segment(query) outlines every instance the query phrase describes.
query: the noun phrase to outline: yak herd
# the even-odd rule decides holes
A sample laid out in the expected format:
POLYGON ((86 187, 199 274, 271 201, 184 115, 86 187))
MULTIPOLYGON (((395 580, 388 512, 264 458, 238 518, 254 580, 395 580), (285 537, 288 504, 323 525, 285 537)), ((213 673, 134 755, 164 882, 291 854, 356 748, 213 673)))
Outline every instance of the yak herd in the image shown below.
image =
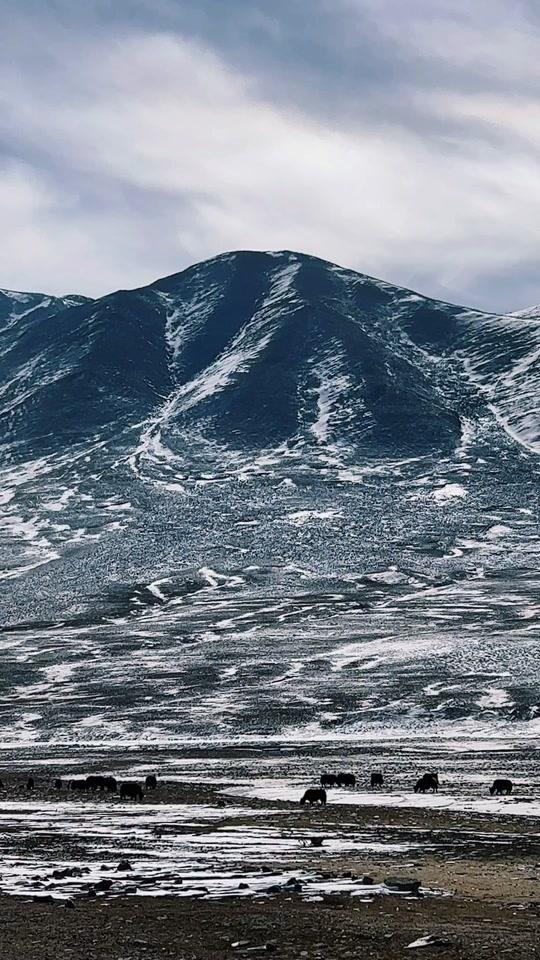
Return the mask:
MULTIPOLYGON (((119 784, 114 776, 93 774, 86 777, 64 781, 57 777, 53 782, 54 789, 60 791, 65 787, 71 791, 118 793, 122 800, 142 800, 144 796, 143 784, 136 781, 124 781, 119 784)), ((355 787, 357 782, 354 773, 341 772, 337 774, 324 773, 320 777, 320 786, 307 788, 300 800, 300 805, 311 804, 325 805, 327 801, 327 793, 325 788, 342 787, 355 787)), ((438 772, 425 772, 414 785, 414 793, 438 792, 439 786, 438 772)), ((511 779, 496 778, 489 790, 490 794, 498 796, 511 794, 513 787, 511 779)), ((370 787, 374 790, 382 788, 385 782, 383 774, 377 770, 370 774, 370 787)), ((146 776, 144 787, 148 790, 157 789, 157 777, 153 774, 146 776)), ((37 787, 34 777, 29 776, 26 784, 27 790, 32 791, 37 787)), ((0 790, 5 787, 0 779, 0 790)))
MULTIPOLYGON (((310 804, 316 804, 325 805, 327 801, 327 793, 325 788, 342 787, 356 787, 356 778, 354 773, 342 773, 332 774, 325 773, 320 776, 320 787, 312 787, 307 789, 300 800, 301 805, 310 804)), ((414 792, 424 794, 428 791, 434 793, 438 792, 439 786, 438 772, 425 772, 417 781, 414 786, 414 792)), ((511 795, 513 787, 512 781, 508 779, 496 778, 489 790, 491 795, 511 795)), ((384 777, 381 772, 375 771, 370 774, 370 789, 381 789, 384 785, 384 777)))
MULTIPOLYGON (((119 784, 116 778, 110 775, 90 775, 84 778, 74 779, 64 781, 60 778, 53 779, 53 789, 61 791, 65 786, 69 791, 80 792, 94 792, 119 794, 121 799, 142 800, 144 796, 143 784, 136 781, 124 781, 119 784)), ((157 777, 153 774, 149 774, 145 780, 144 787, 148 790, 157 789, 157 777)), ((29 776, 26 783, 27 790, 32 791, 36 788, 35 777, 29 776)), ((4 785, 0 780, 0 790, 4 785)))

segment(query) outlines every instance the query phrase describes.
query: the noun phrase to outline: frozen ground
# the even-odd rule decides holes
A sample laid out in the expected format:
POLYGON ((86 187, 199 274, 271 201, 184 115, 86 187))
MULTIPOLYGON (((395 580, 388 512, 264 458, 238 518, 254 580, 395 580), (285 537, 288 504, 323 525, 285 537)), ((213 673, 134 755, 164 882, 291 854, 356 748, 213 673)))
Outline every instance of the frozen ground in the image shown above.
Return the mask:
MULTIPOLYGON (((298 827, 279 829, 279 818, 273 810, 226 807, 226 812, 215 807, 189 804, 146 804, 138 808, 118 802, 102 803, 55 802, 0 803, 0 826, 5 837, 0 891, 20 895, 49 895, 67 897, 85 892, 101 880, 113 880, 112 895, 122 895, 136 890, 144 896, 250 896, 267 893, 268 888, 286 884, 294 877, 303 883, 303 896, 312 896, 325 891, 344 892, 366 897, 389 892, 380 884, 368 887, 349 879, 326 878, 310 866, 313 849, 309 842, 313 834, 297 814, 298 827), (118 863, 128 858, 130 870, 118 871, 118 863), (277 825, 265 825, 271 816, 277 825), (238 827, 234 821, 249 820, 238 827), (83 864, 82 874, 76 870, 83 864)), ((421 842, 386 842, 374 839, 369 833, 336 832, 335 836, 325 836, 323 858, 328 864, 339 855, 391 854, 421 849, 421 842)))

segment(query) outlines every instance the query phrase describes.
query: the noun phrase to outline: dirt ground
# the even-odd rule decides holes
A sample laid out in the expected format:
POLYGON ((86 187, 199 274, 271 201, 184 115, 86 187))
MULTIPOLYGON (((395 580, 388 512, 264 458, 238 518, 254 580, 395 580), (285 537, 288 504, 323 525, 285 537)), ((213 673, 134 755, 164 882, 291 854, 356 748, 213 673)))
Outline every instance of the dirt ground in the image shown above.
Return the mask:
POLYGON ((416 954, 416 949, 406 950, 407 945, 426 934, 436 935, 441 942, 419 950, 422 955, 434 955, 452 960, 488 960, 505 955, 517 960, 529 960, 539 955, 540 910, 538 901, 526 904, 493 898, 455 896, 451 898, 408 900, 386 897, 367 903, 343 896, 325 897, 322 902, 304 902, 296 896, 285 895, 265 900, 184 900, 176 898, 128 898, 79 902, 71 910, 59 901, 52 903, 27 902, 13 898, 0 898, 3 960, 50 960, 54 958, 132 960, 172 957, 187 960, 260 956, 271 952, 276 957, 321 960, 364 957, 386 960, 416 954))

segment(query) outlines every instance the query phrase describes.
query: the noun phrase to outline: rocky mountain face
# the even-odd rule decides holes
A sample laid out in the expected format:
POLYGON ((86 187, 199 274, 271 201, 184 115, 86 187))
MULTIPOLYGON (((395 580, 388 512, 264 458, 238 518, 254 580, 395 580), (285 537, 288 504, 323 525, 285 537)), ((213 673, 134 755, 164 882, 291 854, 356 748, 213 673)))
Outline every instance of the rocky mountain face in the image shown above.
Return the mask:
POLYGON ((464 423, 490 408, 517 441, 535 448, 540 443, 540 417, 538 412, 540 325, 534 313, 500 318, 440 303, 307 256, 290 253, 272 255, 247 252, 222 256, 136 291, 120 291, 96 301, 3 292, 0 296, 0 320, 5 344, 1 359, 3 439, 53 451, 66 442, 87 438, 106 426, 115 431, 154 413, 170 438, 184 430, 199 432, 210 441, 251 451, 282 443, 349 444, 365 456, 450 449, 458 442, 464 423))

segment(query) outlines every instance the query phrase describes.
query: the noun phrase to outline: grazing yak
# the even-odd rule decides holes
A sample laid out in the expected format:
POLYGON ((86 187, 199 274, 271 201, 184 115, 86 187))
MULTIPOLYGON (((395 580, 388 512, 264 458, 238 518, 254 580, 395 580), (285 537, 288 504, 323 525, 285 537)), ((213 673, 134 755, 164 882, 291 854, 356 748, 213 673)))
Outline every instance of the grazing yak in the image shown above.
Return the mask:
POLYGON ((338 785, 338 779, 337 775, 333 774, 322 774, 320 778, 320 783, 322 787, 334 787, 338 785))
POLYGON ((337 782, 338 786, 343 787, 354 787, 356 784, 356 779, 354 774, 350 773, 346 773, 340 772, 337 776, 337 782))
POLYGON ((86 777, 86 786, 88 790, 92 790, 94 792, 97 790, 103 791, 105 788, 105 777, 101 775, 90 775, 86 777))
POLYGON ((54 788, 58 790, 61 790, 63 785, 62 780, 61 778, 56 778, 54 781, 54 788))
POLYGON ((87 784, 86 779, 74 779, 70 781, 69 786, 70 790, 75 791, 87 791, 87 784))
POLYGON ((152 790, 157 788, 157 778, 154 774, 146 775, 145 784, 147 789, 152 789, 152 790))
POLYGON ((321 787, 337 787, 337 777, 335 773, 323 773, 320 778, 321 782, 321 787))
POLYGON ((318 803, 325 806, 327 799, 326 791, 322 788, 308 788, 301 799, 299 804, 303 805, 309 803, 310 805, 318 803))
POLYGON ((513 785, 511 780, 502 778, 500 779, 495 779, 489 791, 491 795, 509 795, 512 793, 513 785))
POLYGON ((86 788, 94 792, 98 790, 101 792, 105 791, 110 792, 116 792, 117 788, 117 781, 113 776, 95 775, 88 775, 85 780, 86 788))
POLYGON ((127 781, 121 784, 120 789, 120 795, 121 799, 143 800, 144 792, 140 783, 127 781))
POLYGON ((438 792, 439 782, 437 773, 426 773, 416 782, 414 789, 414 793, 424 793, 428 790, 434 792, 438 792))
POLYGON ((35 787, 35 781, 34 779, 31 775, 27 780, 26 786, 27 790, 33 790, 35 787))
POLYGON ((383 774, 379 772, 371 772, 370 783, 371 789, 382 788, 384 784, 383 774))

